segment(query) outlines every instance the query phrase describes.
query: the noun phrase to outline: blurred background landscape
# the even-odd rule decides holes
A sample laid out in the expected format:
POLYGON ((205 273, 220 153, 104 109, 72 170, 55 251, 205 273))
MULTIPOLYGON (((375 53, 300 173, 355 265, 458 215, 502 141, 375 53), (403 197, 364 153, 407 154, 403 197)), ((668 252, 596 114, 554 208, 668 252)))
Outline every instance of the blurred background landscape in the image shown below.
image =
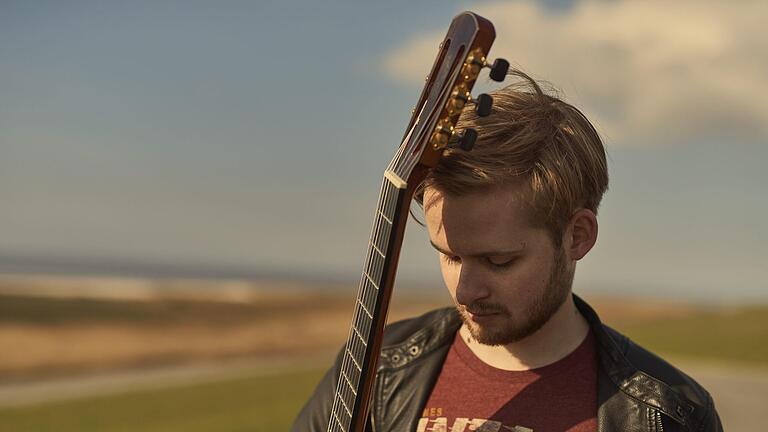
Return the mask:
MULTIPOLYGON (((768 87, 768 43, 762 34, 768 3, 581 1, 397 1, 368 4, 349 2, 140 1, 127 3, 74 0, 70 2, 0 2, 0 431, 194 431, 285 430, 345 339, 381 175, 394 152, 448 23, 457 12, 470 9, 494 21, 498 37, 491 53, 552 84, 593 121, 607 144, 611 185, 600 210, 599 245, 579 265, 574 290, 597 308, 603 320, 687 371, 712 392, 727 431, 763 431, 768 391, 768 240, 767 219, 768 101, 760 90, 768 87)), ((406 234, 390 320, 413 316, 449 304, 425 230, 411 222, 406 234)), ((494 88, 491 82, 480 82, 474 93, 494 88)))

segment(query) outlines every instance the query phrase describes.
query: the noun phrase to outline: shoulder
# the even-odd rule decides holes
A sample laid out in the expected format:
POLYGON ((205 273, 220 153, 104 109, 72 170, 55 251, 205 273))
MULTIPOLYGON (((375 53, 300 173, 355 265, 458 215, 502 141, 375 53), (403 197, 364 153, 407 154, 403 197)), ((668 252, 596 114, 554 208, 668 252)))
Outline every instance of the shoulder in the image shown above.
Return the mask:
POLYGON ((601 322, 595 311, 582 299, 574 295, 574 300, 578 309, 587 320, 596 334, 601 354, 601 364, 615 384, 626 391, 642 391, 643 394, 630 395, 640 399, 664 399, 666 395, 673 400, 683 399, 689 403, 705 408, 711 404, 711 397, 707 391, 691 377, 657 355, 639 345, 618 331, 601 322))
POLYGON ((612 397, 617 390, 629 399, 639 401, 662 412, 679 423, 694 426, 694 430, 707 431, 721 431, 722 429, 711 395, 691 377, 655 354, 637 344, 621 333, 602 323, 596 313, 585 301, 574 294, 574 301, 581 314, 586 318, 595 333, 598 344, 599 368, 607 379, 602 381, 601 389, 606 396, 605 402, 612 400, 617 401, 623 399, 612 397))
POLYGON ((702 386, 691 377, 659 356, 644 348, 616 330, 603 324, 603 327, 610 337, 615 341, 626 358, 637 370, 641 374, 661 383, 689 401, 704 408, 711 403, 711 396, 702 386))
POLYGON ((642 347, 612 328, 602 325, 606 335, 618 345, 621 356, 629 366, 630 373, 620 382, 615 381, 623 392, 634 398, 645 402, 657 408, 680 423, 691 425, 698 431, 722 431, 722 425, 714 405, 714 401, 708 391, 691 377, 659 356, 642 347))

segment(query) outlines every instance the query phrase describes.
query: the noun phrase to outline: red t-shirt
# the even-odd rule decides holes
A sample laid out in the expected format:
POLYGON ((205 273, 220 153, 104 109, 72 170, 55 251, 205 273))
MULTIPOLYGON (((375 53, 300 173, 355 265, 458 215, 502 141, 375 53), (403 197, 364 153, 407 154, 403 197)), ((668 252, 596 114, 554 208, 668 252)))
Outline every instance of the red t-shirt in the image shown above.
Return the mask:
POLYGON ((582 343, 571 353, 559 361, 543 367, 525 371, 508 371, 495 368, 483 362, 475 356, 457 332, 456 336, 418 424, 417 432, 454 432, 479 431, 548 432, 552 431, 593 432, 597 430, 597 360, 594 337, 591 330, 582 343))

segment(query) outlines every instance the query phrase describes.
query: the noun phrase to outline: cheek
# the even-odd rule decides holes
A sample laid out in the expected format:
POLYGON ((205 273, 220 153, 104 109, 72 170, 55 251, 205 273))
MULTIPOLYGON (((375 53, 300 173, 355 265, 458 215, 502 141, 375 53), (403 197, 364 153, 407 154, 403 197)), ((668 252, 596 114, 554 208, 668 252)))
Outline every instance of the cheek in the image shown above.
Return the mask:
POLYGON ((461 266, 447 263, 443 260, 439 258, 440 260, 440 268, 441 272, 444 282, 450 293, 453 298, 455 298, 456 288, 458 284, 460 273, 461 266))

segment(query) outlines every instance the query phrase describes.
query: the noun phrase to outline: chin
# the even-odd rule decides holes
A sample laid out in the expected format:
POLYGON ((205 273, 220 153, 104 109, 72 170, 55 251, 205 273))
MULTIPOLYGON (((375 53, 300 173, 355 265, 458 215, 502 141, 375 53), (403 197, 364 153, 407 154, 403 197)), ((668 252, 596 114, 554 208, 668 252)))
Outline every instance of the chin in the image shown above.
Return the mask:
POLYGON ((545 319, 536 320, 532 320, 522 323, 516 323, 507 317, 500 320, 503 322, 490 323, 483 325, 473 321, 471 317, 462 313, 461 317, 470 334, 475 341, 485 345, 498 346, 511 344, 527 338, 539 330, 549 319, 551 315, 545 319))

